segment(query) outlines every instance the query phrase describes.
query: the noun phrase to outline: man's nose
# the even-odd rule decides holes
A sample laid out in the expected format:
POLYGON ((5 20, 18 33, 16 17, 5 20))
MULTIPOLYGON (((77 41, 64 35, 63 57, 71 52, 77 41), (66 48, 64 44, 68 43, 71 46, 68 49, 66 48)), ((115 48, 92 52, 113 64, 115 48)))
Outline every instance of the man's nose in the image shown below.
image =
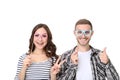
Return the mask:
POLYGON ((85 36, 85 34, 83 32, 81 36, 83 39, 85 36))

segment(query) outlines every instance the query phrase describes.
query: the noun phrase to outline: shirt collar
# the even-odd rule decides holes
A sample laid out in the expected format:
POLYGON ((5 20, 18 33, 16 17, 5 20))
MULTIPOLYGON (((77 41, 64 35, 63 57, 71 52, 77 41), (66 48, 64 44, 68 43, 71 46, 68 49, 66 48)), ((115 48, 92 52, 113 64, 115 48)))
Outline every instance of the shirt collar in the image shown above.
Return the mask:
MULTIPOLYGON (((92 54, 91 52, 91 56, 98 55, 96 54, 100 53, 100 50, 94 48, 90 45, 89 44, 92 54)), ((78 46, 75 46, 72 51, 71 53, 72 53, 76 50, 74 49, 78 46)))

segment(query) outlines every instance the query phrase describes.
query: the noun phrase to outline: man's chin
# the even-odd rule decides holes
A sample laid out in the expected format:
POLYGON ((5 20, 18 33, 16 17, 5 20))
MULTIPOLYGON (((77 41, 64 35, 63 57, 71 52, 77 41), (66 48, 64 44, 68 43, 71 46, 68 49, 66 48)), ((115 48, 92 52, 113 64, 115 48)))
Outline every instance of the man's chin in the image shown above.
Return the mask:
POLYGON ((79 43, 79 45, 83 46, 87 46, 89 44, 87 43, 79 43))

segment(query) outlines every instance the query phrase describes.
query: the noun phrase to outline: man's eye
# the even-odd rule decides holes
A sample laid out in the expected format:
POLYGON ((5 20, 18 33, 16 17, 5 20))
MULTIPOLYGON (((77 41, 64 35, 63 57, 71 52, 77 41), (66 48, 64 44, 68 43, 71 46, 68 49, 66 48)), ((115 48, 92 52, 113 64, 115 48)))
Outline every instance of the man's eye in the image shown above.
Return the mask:
POLYGON ((82 34, 82 31, 79 31, 76 33, 81 34, 82 34))
POLYGON ((85 31, 85 34, 90 34, 90 31, 85 31))

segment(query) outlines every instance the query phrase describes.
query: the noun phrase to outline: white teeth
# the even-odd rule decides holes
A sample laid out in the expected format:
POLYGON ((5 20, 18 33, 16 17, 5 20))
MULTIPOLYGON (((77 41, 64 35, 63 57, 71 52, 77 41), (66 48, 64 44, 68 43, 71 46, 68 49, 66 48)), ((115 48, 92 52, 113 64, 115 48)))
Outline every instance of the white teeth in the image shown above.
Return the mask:
POLYGON ((38 43, 41 44, 43 43, 38 43))
POLYGON ((88 39, 82 39, 79 41, 84 42, 88 41, 86 40, 88 39))
POLYGON ((83 40, 87 40, 85 39, 80 39, 83 40))
POLYGON ((43 43, 36 42, 38 43, 36 44, 42 45, 43 43))

